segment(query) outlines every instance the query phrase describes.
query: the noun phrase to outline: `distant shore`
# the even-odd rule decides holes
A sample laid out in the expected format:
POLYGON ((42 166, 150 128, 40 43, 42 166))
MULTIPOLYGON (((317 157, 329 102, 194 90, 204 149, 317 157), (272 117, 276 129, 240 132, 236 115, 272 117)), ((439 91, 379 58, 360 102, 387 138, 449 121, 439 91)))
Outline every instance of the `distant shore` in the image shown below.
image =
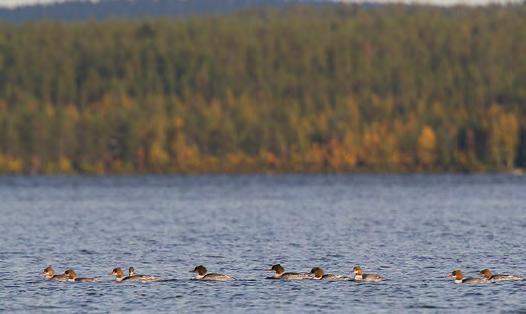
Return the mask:
POLYGON ((440 170, 410 171, 382 170, 358 169, 351 171, 285 171, 267 170, 223 171, 219 169, 207 171, 177 171, 155 172, 127 172, 123 171, 117 172, 106 171, 94 172, 77 172, 73 171, 65 172, 19 172, 21 173, 0 172, 0 177, 5 176, 98 176, 140 176, 159 175, 163 176, 180 175, 188 176, 219 175, 288 175, 451 175, 457 175, 461 174, 468 175, 499 175, 522 176, 526 175, 526 168, 518 168, 510 170, 491 170, 483 171, 479 170, 475 171, 467 170, 440 170))
POLYGON ((23 174, 83 173, 90 174, 163 173, 303 173, 390 172, 394 173, 473 172, 511 172, 519 175, 526 166, 526 62, 523 53, 526 49, 526 4, 482 7, 447 7, 390 5, 374 6, 313 6, 255 10, 232 14, 176 20, 157 18, 142 20, 115 20, 69 23, 43 21, 19 25, 0 24, 0 173, 23 174))

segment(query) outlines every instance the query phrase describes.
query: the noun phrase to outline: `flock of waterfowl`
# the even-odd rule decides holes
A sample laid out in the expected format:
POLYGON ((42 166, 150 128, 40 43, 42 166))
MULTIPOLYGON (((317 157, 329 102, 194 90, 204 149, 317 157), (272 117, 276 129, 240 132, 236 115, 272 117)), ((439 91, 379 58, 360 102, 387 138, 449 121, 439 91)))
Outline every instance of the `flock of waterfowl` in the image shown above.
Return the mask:
MULTIPOLYGON (((273 271, 274 275, 266 279, 289 280, 316 280, 339 281, 376 282, 384 280, 384 277, 377 274, 365 274, 360 266, 354 266, 352 276, 326 274, 321 267, 313 267, 310 272, 286 272, 283 266, 276 264, 271 267, 268 271, 273 271)), ((466 278, 460 270, 455 270, 447 276, 454 278, 454 283, 475 284, 483 284, 492 282, 526 280, 526 277, 515 275, 506 275, 500 274, 494 275, 489 269, 485 269, 480 272, 481 277, 475 277, 466 278)), ((114 275, 117 282, 131 281, 144 283, 160 281, 161 277, 148 275, 141 275, 136 273, 134 267, 129 267, 127 276, 121 268, 114 268, 109 275, 114 275)), ((71 269, 66 270, 63 274, 56 274, 52 266, 49 266, 41 273, 49 280, 75 282, 95 282, 98 278, 84 278, 78 277, 75 271, 71 269)), ((235 280, 234 277, 224 274, 208 273, 206 267, 199 265, 190 271, 196 273, 195 279, 207 281, 228 281, 235 280)))
POLYGON ((475 284, 483 284, 492 282, 507 281, 511 281, 526 280, 526 277, 515 275, 502 274, 498 274, 494 275, 490 269, 482 269, 479 273, 482 277, 470 277, 466 278, 460 270, 455 270, 448 276, 454 278, 454 283, 475 284))

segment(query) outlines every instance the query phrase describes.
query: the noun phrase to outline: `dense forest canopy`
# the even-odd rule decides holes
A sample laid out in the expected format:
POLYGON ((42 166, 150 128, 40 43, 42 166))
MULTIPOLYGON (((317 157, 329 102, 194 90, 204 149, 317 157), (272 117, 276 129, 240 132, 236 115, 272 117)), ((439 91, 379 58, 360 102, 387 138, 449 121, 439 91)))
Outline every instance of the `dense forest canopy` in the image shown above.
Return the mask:
POLYGON ((284 10, 251 10, 225 16, 129 21, 119 20, 99 22, 37 22, 20 25, 0 24, 0 173, 256 172, 385 171, 503 171, 526 166, 526 4, 509 6, 439 8, 435 7, 394 5, 364 8, 358 5, 329 6, 325 8, 295 7, 284 10))

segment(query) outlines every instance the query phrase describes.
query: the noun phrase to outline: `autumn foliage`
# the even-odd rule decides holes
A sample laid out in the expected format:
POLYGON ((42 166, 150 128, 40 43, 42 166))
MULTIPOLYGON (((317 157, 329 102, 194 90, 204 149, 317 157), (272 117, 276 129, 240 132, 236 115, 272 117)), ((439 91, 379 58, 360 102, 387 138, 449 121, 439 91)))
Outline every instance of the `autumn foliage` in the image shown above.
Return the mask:
POLYGON ((259 172, 460 171, 509 170, 526 164, 526 4, 508 6, 436 8, 432 7, 393 5, 374 7, 347 5, 323 8, 296 7, 281 11, 257 10, 224 16, 132 21, 80 22, 76 23, 38 22, 19 25, 0 24, 0 173, 88 173, 259 172))

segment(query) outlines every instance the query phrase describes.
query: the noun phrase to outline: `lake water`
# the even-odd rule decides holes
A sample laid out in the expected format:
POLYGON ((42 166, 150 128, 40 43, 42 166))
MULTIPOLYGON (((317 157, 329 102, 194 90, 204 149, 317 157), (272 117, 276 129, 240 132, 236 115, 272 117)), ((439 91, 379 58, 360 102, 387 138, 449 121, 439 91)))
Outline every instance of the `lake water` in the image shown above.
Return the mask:
POLYGON ((483 286, 455 285, 446 275, 454 269, 462 269, 466 275, 477 276, 480 269, 488 267, 496 271, 526 275, 526 178, 501 175, 305 175, 253 176, 43 177, 0 177, 0 311, 43 312, 134 312, 351 312, 438 312, 456 310, 467 312, 526 311, 526 281, 488 284, 483 286), (287 282, 263 279, 271 274, 263 271, 279 261, 288 271, 308 271, 315 265, 333 273, 349 274, 356 263, 366 270, 384 275, 389 280, 375 284, 309 281, 287 282), (139 273, 156 274, 169 280, 151 284, 115 283, 108 273, 116 266, 134 266, 139 273), (61 272, 66 268, 74 268, 79 276, 100 276, 99 283, 65 283, 45 281, 39 274, 49 264, 61 272), (189 270, 202 263, 212 272, 221 272, 233 275, 240 280, 232 282, 202 282, 194 280, 189 270))

